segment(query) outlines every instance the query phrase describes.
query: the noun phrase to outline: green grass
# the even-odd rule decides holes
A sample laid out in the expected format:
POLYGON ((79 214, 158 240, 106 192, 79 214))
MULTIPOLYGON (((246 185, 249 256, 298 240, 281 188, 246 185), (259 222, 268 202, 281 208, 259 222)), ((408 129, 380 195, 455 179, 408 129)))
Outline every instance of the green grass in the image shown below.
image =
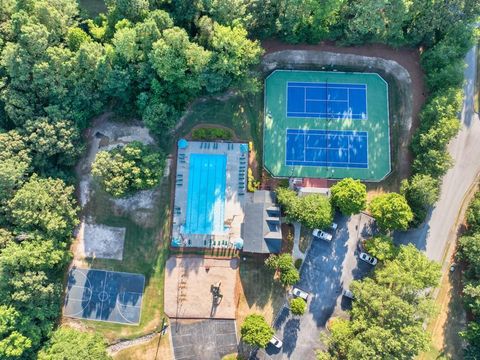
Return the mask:
POLYGON ((190 133, 194 126, 201 124, 208 124, 224 126, 233 130, 238 140, 245 141, 253 141, 254 148, 257 152, 257 160, 261 166, 262 152, 263 93, 256 94, 240 95, 235 95, 224 100, 220 100, 213 98, 198 102, 193 105, 189 114, 185 117, 184 122, 181 127, 177 132, 178 137, 185 136, 190 133))
POLYGON ((107 10, 107 8, 104 0, 78 0, 80 8, 80 9, 84 9, 88 14, 91 17, 95 17, 99 14, 101 13, 105 13, 107 10))
POLYGON ((266 106, 264 146, 265 154, 265 166, 274 177, 291 177, 338 178, 351 177, 369 181, 381 181, 390 171, 390 139, 388 109, 388 96, 386 82, 376 74, 309 71, 275 71, 266 80, 266 106), (335 168, 323 166, 289 166, 285 165, 286 150, 285 141, 286 128, 299 129, 304 129, 368 131, 368 169, 352 168, 335 168), (323 82, 328 81, 338 83, 361 83, 367 85, 367 103, 368 119, 364 120, 313 118, 287 118, 285 113, 286 105, 286 85, 287 81, 323 82))
POLYGON ((101 259, 92 259, 89 264, 92 268, 96 268, 114 271, 120 271, 145 274, 145 288, 142 305, 141 321, 138 326, 133 326, 102 322, 83 320, 89 328, 101 333, 110 341, 122 338, 133 338, 153 331, 161 324, 161 320, 164 315, 163 302, 164 276, 165 262, 168 257, 169 231, 169 218, 170 189, 168 181, 164 181, 160 186, 160 194, 156 205, 158 211, 155 215, 156 223, 151 227, 141 227, 127 217, 116 216, 111 213, 106 194, 97 188, 94 197, 90 202, 87 210, 89 214, 93 214, 97 223, 113 226, 119 226, 126 227, 126 232, 124 248, 124 257, 122 261, 101 259))

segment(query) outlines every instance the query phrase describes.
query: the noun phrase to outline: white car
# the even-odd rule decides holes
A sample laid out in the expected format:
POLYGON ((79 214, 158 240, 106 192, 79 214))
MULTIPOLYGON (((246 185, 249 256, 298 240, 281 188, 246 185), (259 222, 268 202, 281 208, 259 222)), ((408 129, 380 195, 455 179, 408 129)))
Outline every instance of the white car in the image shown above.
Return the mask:
POLYGON ((330 234, 326 232, 319 229, 314 229, 312 233, 313 236, 322 240, 327 241, 331 241, 333 236, 330 234))
POLYGON ((299 288, 295 287, 292 289, 292 293, 295 297, 299 297, 307 301, 309 296, 309 293, 299 288))
POLYGON ((330 227, 330 229, 334 232, 337 230, 338 226, 338 224, 333 222, 330 227))
POLYGON ((375 266, 376 265, 378 261, 377 258, 373 257, 368 254, 364 252, 362 252, 361 254, 360 252, 359 258, 364 261, 370 264, 371 265, 375 266))
POLYGON ((346 289, 344 289, 343 292, 343 296, 344 296, 353 300, 354 299, 354 295, 350 290, 346 289))
POLYGON ((281 348, 283 344, 281 340, 279 339, 274 335, 269 342, 274 346, 279 349, 281 348))

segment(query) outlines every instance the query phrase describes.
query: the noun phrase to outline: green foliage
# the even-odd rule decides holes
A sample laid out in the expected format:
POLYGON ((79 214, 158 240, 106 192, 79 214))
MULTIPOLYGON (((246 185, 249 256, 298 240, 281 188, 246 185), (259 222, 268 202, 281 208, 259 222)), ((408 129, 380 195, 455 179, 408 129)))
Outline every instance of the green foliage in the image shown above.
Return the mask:
POLYGON ((480 192, 476 192, 474 197, 470 203, 466 214, 466 219, 469 233, 473 234, 474 233, 479 233, 480 231, 480 192))
POLYGON ((294 263, 294 265, 296 269, 300 269, 301 266, 303 261, 301 260, 303 259, 298 258, 300 259, 296 259, 294 263))
POLYGON ((381 261, 392 260, 397 256, 399 248, 395 246, 391 237, 383 235, 379 235, 366 240, 365 244, 365 248, 368 253, 376 258, 381 261))
POLYGON ((111 357, 107 354, 105 341, 103 339, 100 335, 83 332, 66 327, 60 327, 53 333, 52 337, 45 345, 39 353, 38 360, 62 360, 66 359, 73 360, 81 360, 85 359, 106 360, 111 359, 111 357))
POLYGON ((139 142, 133 142, 123 147, 118 147, 110 151, 100 151, 97 155, 92 167, 92 174, 98 178, 105 191, 115 197, 121 197, 135 191, 152 188, 158 184, 162 176, 165 163, 164 155, 139 142))
POLYGON ((459 260, 464 261, 467 265, 465 271, 465 275, 467 279, 476 280, 476 279, 480 280, 480 233, 477 232, 470 236, 463 236, 459 239, 457 257, 459 260))
POLYGON ((8 202, 8 207, 11 221, 18 230, 27 232, 32 231, 40 231, 56 239, 68 239, 72 236, 74 227, 78 224, 77 213, 77 209, 74 199, 74 187, 65 185, 62 180, 54 179, 50 178, 46 179, 33 175, 16 193, 12 199, 8 202))
POLYGON ((395 230, 408 230, 408 225, 413 218, 413 214, 406 200, 402 195, 395 193, 385 193, 387 194, 380 195, 374 198, 369 205, 369 210, 376 221, 380 229, 384 231, 395 230))
POLYGON ((233 140, 233 134, 230 130, 222 128, 217 128, 204 127, 193 130, 192 135, 192 140, 233 140))
POLYGON ((355 300, 352 304, 351 320, 336 319, 330 323, 330 330, 331 334, 326 340, 328 352, 319 354, 318 359, 406 359, 412 359, 420 352, 428 349, 429 343, 428 333, 424 331, 423 324, 433 312, 434 308, 433 301, 425 295, 425 290, 438 284, 440 277, 440 266, 429 259, 412 245, 400 247, 398 255, 394 258, 385 261, 383 265, 376 268, 374 277, 352 282, 350 288, 355 295, 355 300))
POLYGON ((333 206, 337 207, 344 215, 351 215, 359 213, 366 208, 366 186, 359 181, 351 178, 345 178, 333 185, 330 190, 331 192, 331 199, 333 206))
POLYGON ((403 180, 401 186, 401 193, 407 201, 414 215, 413 222, 412 220, 413 225, 419 225, 425 220, 427 212, 432 205, 438 200, 439 194, 439 184, 437 179, 432 178, 432 176, 425 174, 416 174, 409 180, 403 180))
POLYGON ((302 298, 296 297, 298 298, 294 298, 289 301, 289 304, 291 312, 295 315, 300 315, 300 316, 304 314, 306 310, 306 303, 302 298))
POLYGON ((258 189, 259 189, 260 185, 260 181, 257 181, 254 176, 252 170, 249 166, 248 171, 248 180, 247 189, 249 192, 253 192, 258 189))
POLYGON ((297 221, 309 228, 317 228, 324 229, 331 225, 333 218, 333 211, 330 202, 327 197, 319 194, 313 194, 302 197, 298 197, 294 191, 284 188, 277 188, 277 198, 279 202, 283 207, 288 218, 292 221, 297 221))
POLYGON ((279 273, 279 279, 281 283, 285 286, 289 286, 294 284, 298 282, 300 278, 299 272, 293 263, 293 259, 291 255, 287 253, 284 253, 279 255, 271 254, 265 261, 266 267, 279 273))
POLYGON ((74 52, 78 51, 83 43, 91 41, 91 37, 81 29, 76 27, 75 28, 71 28, 68 30, 66 42, 69 49, 74 52))
POLYGON ((241 333, 242 339, 245 343, 262 348, 265 348, 268 343, 272 337, 274 333, 273 329, 269 326, 262 315, 252 314, 247 316, 244 322, 241 327, 241 333))
POLYGON ((22 317, 20 315, 14 308, 3 305, 0 305, 0 354, 1 358, 6 360, 11 359, 16 359, 22 356, 26 349, 30 348, 32 345, 31 340, 26 337, 16 330, 22 317))

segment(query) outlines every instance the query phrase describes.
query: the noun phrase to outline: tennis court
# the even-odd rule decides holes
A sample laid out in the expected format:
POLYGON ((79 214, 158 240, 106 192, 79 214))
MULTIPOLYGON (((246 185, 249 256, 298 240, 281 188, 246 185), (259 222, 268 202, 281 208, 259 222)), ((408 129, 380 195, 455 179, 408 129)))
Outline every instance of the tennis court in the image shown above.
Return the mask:
POLYGON ((64 316, 85 319, 118 323, 127 324, 138 324, 140 320, 141 308, 145 279, 143 275, 130 273, 116 272, 93 269, 86 269, 72 268, 69 273, 65 299, 64 302, 64 316))
POLYGON ((389 115, 388 104, 388 86, 384 79, 375 73, 336 72, 291 70, 276 70, 265 79, 265 107, 263 163, 266 170, 274 177, 288 177, 334 179, 350 177, 367 181, 381 181, 391 172, 389 115))
POLYGON ((364 84, 342 84, 323 82, 324 83, 288 82, 287 85, 288 90, 287 107, 287 117, 309 117, 336 118, 367 119, 367 109, 366 98, 367 86, 364 84))
POLYGON ((286 138, 286 165, 323 166, 339 167, 362 168, 368 168, 368 163, 367 149, 368 141, 368 132, 363 132, 329 130, 309 130, 287 129, 286 138))
POLYGON ((226 165, 227 159, 226 155, 216 154, 191 154, 189 168, 189 177, 187 207, 186 220, 184 231, 185 234, 220 234, 225 232, 224 227, 225 198, 226 176, 226 165))

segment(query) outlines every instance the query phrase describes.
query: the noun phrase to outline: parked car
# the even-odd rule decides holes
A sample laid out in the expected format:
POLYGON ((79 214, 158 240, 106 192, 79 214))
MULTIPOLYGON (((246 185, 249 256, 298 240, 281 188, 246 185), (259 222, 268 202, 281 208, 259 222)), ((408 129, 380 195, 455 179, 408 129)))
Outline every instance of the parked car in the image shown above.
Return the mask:
POLYGON ((344 289, 343 292, 343 296, 344 296, 353 300, 354 299, 354 295, 350 290, 346 289, 344 289))
POLYGON ((269 342, 274 346, 279 349, 281 348, 283 344, 281 340, 279 339, 274 335, 269 342))
POLYGON ((314 229, 312 233, 313 236, 322 240, 327 241, 331 241, 333 236, 330 234, 326 232, 319 229, 314 229))
POLYGON ((293 287, 292 292, 292 293, 295 297, 299 297, 307 301, 309 296, 309 293, 297 287, 293 287))
POLYGON ((338 224, 334 222, 333 222, 330 227, 330 229, 334 232, 337 230, 338 226, 338 224))
POLYGON ((376 265, 378 261, 377 258, 373 257, 368 254, 364 252, 362 252, 361 254, 360 252, 359 258, 364 261, 370 264, 371 265, 375 266, 376 265))

